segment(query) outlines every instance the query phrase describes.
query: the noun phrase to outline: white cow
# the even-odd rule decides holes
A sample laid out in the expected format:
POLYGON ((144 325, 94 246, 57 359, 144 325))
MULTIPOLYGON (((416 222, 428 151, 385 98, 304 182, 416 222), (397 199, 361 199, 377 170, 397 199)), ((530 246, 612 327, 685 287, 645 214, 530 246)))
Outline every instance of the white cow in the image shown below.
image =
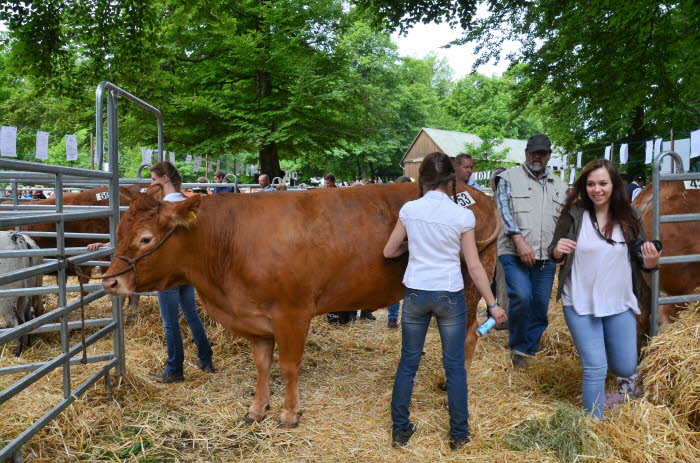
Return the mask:
MULTIPOLYGON (((42 296, 4 297, 0 297, 0 328, 12 328, 20 325, 43 313, 42 296)), ((38 249, 38 247, 30 237, 14 231, 0 231, 0 250, 38 249)), ((14 271, 43 263, 43 257, 20 257, 18 258, 0 258, 0 274, 14 271)), ((9 289, 42 286, 42 275, 32 277, 0 286, 0 289, 9 289)), ((29 346, 29 336, 24 336, 18 339, 13 350, 14 355, 20 355, 23 348, 29 346)))

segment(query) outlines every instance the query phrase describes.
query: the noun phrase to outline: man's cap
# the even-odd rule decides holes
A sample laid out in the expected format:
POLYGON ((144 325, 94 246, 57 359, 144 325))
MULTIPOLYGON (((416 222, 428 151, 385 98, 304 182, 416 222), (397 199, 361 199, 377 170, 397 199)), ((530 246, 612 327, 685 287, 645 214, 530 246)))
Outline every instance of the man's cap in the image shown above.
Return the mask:
POLYGON ((645 180, 644 176, 640 175, 638 175, 634 177, 634 181, 637 182, 641 181, 644 182, 645 180))
POLYGON ((537 134, 529 138, 527 142, 526 150, 530 152, 534 152, 543 150, 546 151, 551 151, 551 142, 547 135, 541 134, 537 134))

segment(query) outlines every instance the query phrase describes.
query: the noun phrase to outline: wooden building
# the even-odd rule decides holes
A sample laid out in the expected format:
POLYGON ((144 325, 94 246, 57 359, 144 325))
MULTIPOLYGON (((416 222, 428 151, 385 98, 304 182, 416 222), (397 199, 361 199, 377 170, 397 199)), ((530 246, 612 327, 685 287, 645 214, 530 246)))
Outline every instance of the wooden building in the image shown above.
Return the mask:
MULTIPOLYGON (((429 128, 422 128, 401 160, 404 168, 404 175, 414 179, 418 179, 418 170, 423 159, 427 154, 437 151, 443 152, 453 158, 458 154, 466 152, 466 144, 479 145, 482 141, 477 135, 460 132, 429 128)), ((508 148, 506 160, 510 162, 522 163, 524 159, 524 152, 526 145, 526 140, 504 139, 501 145, 496 147, 497 152, 508 148)), ((476 162, 475 171, 479 170, 478 161, 476 162)))

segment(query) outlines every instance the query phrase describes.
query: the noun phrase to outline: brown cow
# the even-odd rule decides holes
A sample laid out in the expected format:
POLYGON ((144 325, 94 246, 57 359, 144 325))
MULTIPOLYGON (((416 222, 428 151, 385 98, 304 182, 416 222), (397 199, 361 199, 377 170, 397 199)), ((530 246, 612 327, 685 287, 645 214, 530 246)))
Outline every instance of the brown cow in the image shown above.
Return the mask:
MULTIPOLYGON (((385 307, 401 299, 403 294, 402 278, 407 264, 407 255, 394 259, 384 259, 383 249, 404 203, 418 197, 418 184, 407 183, 349 188, 332 188, 301 192, 270 192, 258 195, 221 195, 197 196, 178 203, 159 202, 145 194, 135 195, 119 226, 117 251, 107 273, 113 276, 102 281, 105 289, 114 295, 127 295, 133 292, 160 290, 183 284, 194 284, 209 315, 234 334, 251 340, 257 375, 255 399, 246 416, 248 421, 264 419, 270 395, 270 370, 275 342, 279 349, 280 369, 287 386, 280 427, 297 425, 299 408, 298 380, 305 341, 312 317, 335 310, 372 310, 385 307), (273 223, 284 223, 285 227, 273 227, 273 223)), ((459 185, 458 191, 468 190, 476 202, 470 206, 476 217, 476 241, 485 269, 491 276, 496 258, 495 247, 500 224, 496 207, 489 197, 466 185, 459 185)), ((468 306, 467 367, 473 355, 476 339, 476 307, 479 297, 464 266, 463 271, 468 306)))
MULTIPOLYGON (((663 256, 694 254, 700 254, 700 222, 669 223, 661 224, 660 237, 664 247, 663 256)), ((666 264, 660 266, 660 296, 672 296, 696 293, 700 283, 700 262, 680 264, 666 264)), ((700 213, 700 189, 686 189, 683 181, 661 182, 661 215, 675 214, 700 213)), ((652 198, 652 186, 648 185, 631 204, 641 211, 646 235, 648 239, 652 239, 653 209, 651 202, 652 198)), ((639 324, 641 333, 648 333, 650 325, 650 276, 645 274, 646 286, 642 288, 642 297, 640 297, 642 316, 639 324)), ((674 305, 659 306, 659 328, 670 322, 675 321, 679 307, 674 305)))

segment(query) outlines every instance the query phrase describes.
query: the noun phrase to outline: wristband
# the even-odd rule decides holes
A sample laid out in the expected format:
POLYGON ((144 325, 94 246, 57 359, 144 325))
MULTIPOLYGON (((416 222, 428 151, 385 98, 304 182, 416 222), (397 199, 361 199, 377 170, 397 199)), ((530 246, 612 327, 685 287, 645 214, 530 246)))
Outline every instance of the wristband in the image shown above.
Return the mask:
POLYGON ((489 310, 493 308, 498 305, 498 301, 496 300, 492 305, 488 306, 487 305, 487 310, 489 310))

